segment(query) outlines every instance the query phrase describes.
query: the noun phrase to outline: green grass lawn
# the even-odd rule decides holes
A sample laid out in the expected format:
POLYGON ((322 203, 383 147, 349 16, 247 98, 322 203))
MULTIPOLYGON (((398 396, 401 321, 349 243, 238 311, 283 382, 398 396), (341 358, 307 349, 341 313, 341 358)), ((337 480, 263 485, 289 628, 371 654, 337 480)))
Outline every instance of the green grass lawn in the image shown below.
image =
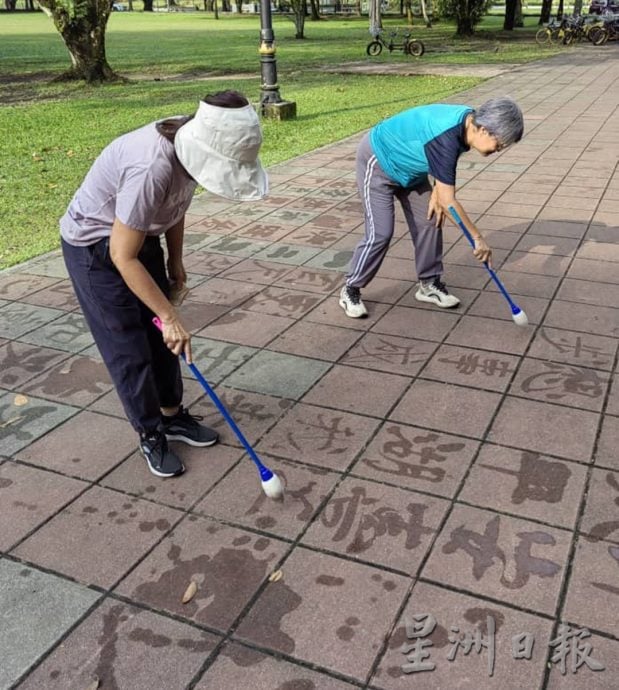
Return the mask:
MULTIPOLYGON (((114 137, 154 119, 176 114, 193 113, 201 95, 224 88, 237 88, 256 101, 260 90, 258 53, 259 21, 256 16, 226 17, 217 21, 207 13, 168 14, 113 13, 108 25, 107 52, 111 67, 131 79, 128 83, 100 87, 52 83, 50 79, 68 67, 68 54, 51 21, 44 14, 2 14, 0 25, 0 130, 11 133, 0 141, 0 203, 4 225, 0 234, 0 269, 58 247, 57 221, 96 155, 114 137)), ((359 60, 412 60, 398 52, 370 59, 364 55, 368 39, 367 18, 306 22, 306 41, 295 40, 293 22, 285 17, 274 18, 281 96, 296 101, 299 115, 295 122, 264 122, 263 162, 269 166, 370 127, 381 119, 410 106, 439 100, 477 84, 477 78, 376 76, 325 74, 319 68, 359 60)), ((520 62, 548 55, 532 42, 536 21, 507 40, 499 29, 502 19, 489 18, 473 41, 453 40, 453 26, 443 23, 428 31, 419 24, 415 33, 428 45, 428 53, 421 60, 447 62, 520 62)), ((387 25, 403 26, 402 19, 389 19, 387 25)))

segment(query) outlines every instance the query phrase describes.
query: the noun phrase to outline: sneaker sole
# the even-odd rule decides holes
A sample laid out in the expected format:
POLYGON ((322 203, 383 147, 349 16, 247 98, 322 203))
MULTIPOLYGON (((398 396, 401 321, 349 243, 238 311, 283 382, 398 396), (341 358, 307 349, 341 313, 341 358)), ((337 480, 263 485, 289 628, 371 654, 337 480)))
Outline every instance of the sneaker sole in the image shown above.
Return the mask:
POLYGON ((219 438, 218 437, 211 441, 203 442, 199 442, 188 439, 184 436, 180 435, 167 434, 166 432, 165 436, 168 441, 177 441, 193 447, 209 447, 214 445, 218 442, 219 438))
POLYGON ((349 312, 345 301, 340 299, 339 304, 340 307, 344 310, 346 315, 351 318, 364 318, 368 316, 367 310, 364 314, 354 315, 349 312))
POLYGON ((140 451, 147 463, 147 465, 151 473, 156 476, 162 478, 168 478, 181 475, 185 472, 185 468, 182 464, 180 470, 176 472, 172 473, 166 473, 160 472, 153 468, 149 461, 147 456, 141 451, 140 451))
POLYGON ((433 304, 438 307, 444 309, 451 309, 456 307, 460 305, 460 301, 457 302, 451 305, 446 305, 441 303, 437 298, 417 294, 416 292, 415 297, 417 301, 429 303, 433 304))

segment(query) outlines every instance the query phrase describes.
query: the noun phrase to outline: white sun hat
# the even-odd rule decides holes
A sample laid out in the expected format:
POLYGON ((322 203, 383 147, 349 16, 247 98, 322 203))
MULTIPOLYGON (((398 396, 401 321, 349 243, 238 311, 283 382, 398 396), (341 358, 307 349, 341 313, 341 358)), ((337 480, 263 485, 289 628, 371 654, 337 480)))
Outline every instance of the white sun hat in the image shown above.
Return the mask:
POLYGON ((262 199, 268 192, 268 180, 267 175, 259 160, 258 155, 262 141, 262 134, 258 115, 251 105, 238 108, 228 108, 212 105, 201 101, 195 116, 180 128, 176 134, 174 142, 176 154, 184 168, 205 189, 215 194, 229 199, 246 201, 262 199))

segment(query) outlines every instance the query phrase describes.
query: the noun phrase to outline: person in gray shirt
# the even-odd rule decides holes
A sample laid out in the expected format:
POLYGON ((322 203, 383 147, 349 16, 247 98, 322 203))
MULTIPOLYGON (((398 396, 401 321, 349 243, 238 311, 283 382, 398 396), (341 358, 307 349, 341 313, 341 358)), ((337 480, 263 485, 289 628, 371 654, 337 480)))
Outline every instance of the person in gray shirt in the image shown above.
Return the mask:
POLYGON ((223 91, 203 98, 194 117, 175 117, 152 123, 117 138, 104 149, 94 163, 60 221, 63 256, 81 308, 128 417, 140 437, 140 449, 152 473, 162 478, 182 474, 185 466, 167 444, 170 439, 201 447, 213 445, 219 439, 216 432, 204 426, 182 406, 183 389, 178 356, 182 353, 191 364, 191 339, 170 299, 170 285, 183 286, 187 279, 182 258, 185 215, 198 183, 207 190, 227 198, 246 201, 264 198, 268 190, 268 179, 258 157, 262 139, 258 116, 245 97, 236 91, 223 91), (162 333, 151 322, 156 315, 162 323, 162 333), (160 240, 163 235, 167 250, 167 266, 160 240))

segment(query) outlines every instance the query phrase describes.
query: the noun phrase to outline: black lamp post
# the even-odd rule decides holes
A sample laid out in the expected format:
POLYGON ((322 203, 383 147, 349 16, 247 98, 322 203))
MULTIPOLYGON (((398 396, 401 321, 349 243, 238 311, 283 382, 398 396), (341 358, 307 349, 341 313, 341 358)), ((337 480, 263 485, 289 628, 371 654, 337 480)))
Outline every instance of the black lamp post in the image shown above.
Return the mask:
POLYGON ((260 111, 263 116, 278 119, 290 119, 296 117, 296 103, 283 100, 279 92, 279 86, 277 82, 276 49, 274 43, 274 34, 272 26, 271 0, 260 0, 260 21, 261 25, 259 50, 261 67, 261 78, 260 111))

